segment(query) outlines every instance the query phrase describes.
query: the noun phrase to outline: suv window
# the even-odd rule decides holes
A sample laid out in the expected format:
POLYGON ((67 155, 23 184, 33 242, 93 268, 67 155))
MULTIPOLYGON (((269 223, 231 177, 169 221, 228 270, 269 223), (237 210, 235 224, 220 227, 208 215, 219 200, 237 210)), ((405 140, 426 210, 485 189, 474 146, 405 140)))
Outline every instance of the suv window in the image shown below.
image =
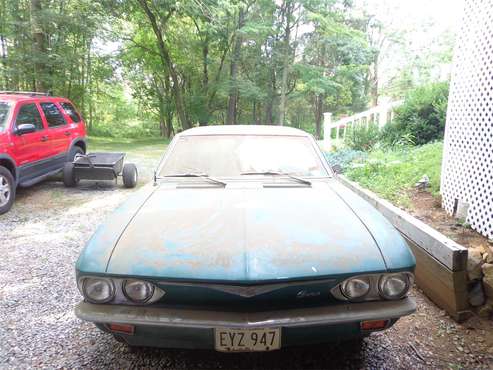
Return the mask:
POLYGON ((0 101, 0 132, 4 130, 6 126, 9 113, 11 105, 8 102, 0 101))
POLYGON ((42 130, 43 128, 42 120, 36 104, 32 103, 30 104, 26 104, 22 106, 19 110, 15 123, 16 127, 23 124, 33 124, 36 128, 36 130, 42 130))
POLYGON ((67 115, 71 118, 74 123, 78 123, 81 121, 81 117, 80 116, 71 103, 65 102, 60 103, 60 104, 67 115))
POLYGON ((63 116, 57 106, 53 103, 40 103, 40 105, 46 118, 49 127, 55 127, 63 125, 67 124, 63 116))

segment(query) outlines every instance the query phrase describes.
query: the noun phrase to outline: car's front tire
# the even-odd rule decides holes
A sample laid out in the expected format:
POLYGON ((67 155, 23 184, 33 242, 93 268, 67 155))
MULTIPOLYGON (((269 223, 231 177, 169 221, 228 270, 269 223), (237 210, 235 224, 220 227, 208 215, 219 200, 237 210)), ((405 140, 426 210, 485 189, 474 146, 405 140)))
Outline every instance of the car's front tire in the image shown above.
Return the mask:
POLYGON ((0 214, 4 214, 10 210, 13 204, 15 197, 16 189, 15 182, 14 178, 11 173, 6 167, 0 166, 0 214))

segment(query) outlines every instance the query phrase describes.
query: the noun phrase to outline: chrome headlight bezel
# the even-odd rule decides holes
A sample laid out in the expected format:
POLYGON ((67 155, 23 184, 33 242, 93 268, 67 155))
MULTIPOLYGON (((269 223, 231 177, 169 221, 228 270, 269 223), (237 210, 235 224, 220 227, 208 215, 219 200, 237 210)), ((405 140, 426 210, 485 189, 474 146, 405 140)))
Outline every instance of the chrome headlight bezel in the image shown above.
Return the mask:
POLYGON ((342 301, 356 302, 384 300, 396 300, 405 297, 412 286, 414 281, 414 274, 408 271, 403 272, 391 273, 367 274, 357 275, 346 278, 330 289, 331 295, 335 298, 342 301), (397 296, 391 297, 380 291, 380 284, 383 278, 395 276, 394 275, 402 276, 407 281, 406 288, 397 296), (370 282, 370 287, 367 293, 359 297, 353 298, 349 297, 345 292, 345 287, 348 281, 354 280, 355 279, 366 279, 370 282))
POLYGON ((125 279, 122 283, 122 291, 126 298, 130 301, 137 303, 145 303, 147 302, 152 298, 154 294, 155 288, 154 284, 152 284, 146 281, 137 279, 125 279), (131 295, 127 290, 127 285, 133 283, 139 283, 145 286, 149 289, 149 293, 145 298, 141 299, 132 298, 131 295))
POLYGON ((114 304, 137 305, 148 305, 156 302, 164 296, 166 292, 154 283, 143 279, 126 278, 94 276, 95 275, 85 275, 77 277, 77 285, 80 292, 86 301, 96 304, 114 304), (98 279, 106 281, 110 283, 112 287, 112 296, 107 299, 100 301, 93 300, 86 294, 85 285, 89 279, 98 279), (150 294, 148 298, 142 301, 133 300, 125 294, 124 287, 124 282, 128 280, 133 280, 142 281, 152 287, 152 294, 150 294))
POLYGON ((401 298, 405 296, 409 290, 411 285, 411 280, 409 274, 403 273, 393 273, 389 274, 385 274, 381 276, 379 280, 378 285, 379 294, 384 298, 388 300, 396 300, 401 298), (384 284, 391 279, 396 279, 396 278, 404 284, 404 288, 402 290, 399 294, 391 295, 387 294, 384 290, 385 290, 384 284))
POLYGON ((82 280, 81 289, 83 295, 89 302, 97 304, 101 304, 106 303, 112 300, 115 296, 115 291, 116 291, 114 282, 110 279, 98 277, 88 277, 82 280), (87 289, 88 285, 91 280, 102 282, 109 285, 108 286, 110 291, 110 294, 105 298, 100 300, 96 299, 95 299, 88 294, 87 289))
POLYGON ((368 276, 359 276, 353 277, 345 280, 340 284, 342 294, 350 300, 359 300, 363 299, 369 293, 371 289, 371 282, 368 276), (359 294, 355 295, 350 293, 350 284, 362 284, 367 284, 367 289, 359 294))

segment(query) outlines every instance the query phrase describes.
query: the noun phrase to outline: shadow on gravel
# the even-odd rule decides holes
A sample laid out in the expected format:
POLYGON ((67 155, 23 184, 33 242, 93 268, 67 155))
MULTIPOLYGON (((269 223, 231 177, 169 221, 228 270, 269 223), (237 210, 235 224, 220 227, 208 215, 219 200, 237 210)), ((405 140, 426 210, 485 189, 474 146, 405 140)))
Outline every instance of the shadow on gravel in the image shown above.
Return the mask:
POLYGON ((365 343, 361 344, 357 342, 344 342, 346 343, 330 344, 302 347, 291 347, 277 351, 262 353, 241 353, 233 354, 223 353, 207 350, 184 350, 140 348, 133 348, 129 350, 127 359, 135 366, 141 366, 144 358, 145 363, 165 367, 182 369, 213 368, 236 369, 315 369, 327 368, 346 369, 362 368, 365 356, 365 343))

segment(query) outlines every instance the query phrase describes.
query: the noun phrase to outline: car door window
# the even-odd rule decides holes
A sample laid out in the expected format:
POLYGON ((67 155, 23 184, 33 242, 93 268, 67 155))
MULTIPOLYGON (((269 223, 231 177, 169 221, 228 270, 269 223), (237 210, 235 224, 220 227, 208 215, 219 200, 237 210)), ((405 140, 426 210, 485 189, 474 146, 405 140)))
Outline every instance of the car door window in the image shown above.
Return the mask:
POLYGON ((79 123, 81 120, 81 118, 77 111, 75 109, 73 105, 67 102, 63 102, 59 104, 61 105, 61 106, 67 115, 71 118, 74 123, 79 123))
POLYGON ((58 108, 55 104, 50 102, 51 103, 42 103, 40 104, 47 121, 49 127, 54 127, 61 126, 66 124, 66 122, 62 114, 58 108))
POLYGON ((32 103, 30 104, 26 104, 20 107, 19 111, 17 116, 15 125, 18 127, 23 124, 33 124, 36 128, 36 130, 42 130, 43 128, 42 120, 36 104, 32 103))

